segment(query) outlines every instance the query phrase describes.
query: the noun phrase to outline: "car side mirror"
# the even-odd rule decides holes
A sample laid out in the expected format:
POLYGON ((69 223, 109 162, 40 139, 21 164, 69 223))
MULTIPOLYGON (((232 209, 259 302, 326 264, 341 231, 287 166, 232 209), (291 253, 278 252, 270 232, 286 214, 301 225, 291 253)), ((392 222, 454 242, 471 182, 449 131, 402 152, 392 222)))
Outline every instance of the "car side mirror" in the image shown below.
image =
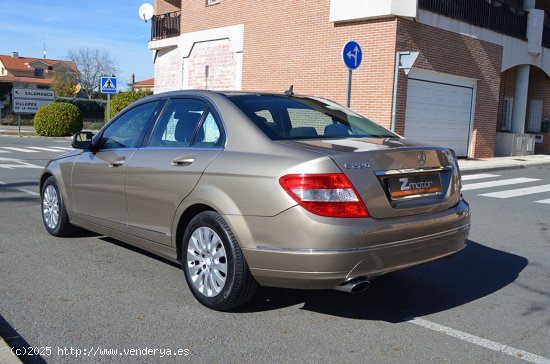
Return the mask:
POLYGON ((72 143, 72 147, 76 149, 91 150, 92 150, 93 147, 92 140, 94 134, 92 132, 86 131, 84 132, 79 132, 73 135, 72 143))

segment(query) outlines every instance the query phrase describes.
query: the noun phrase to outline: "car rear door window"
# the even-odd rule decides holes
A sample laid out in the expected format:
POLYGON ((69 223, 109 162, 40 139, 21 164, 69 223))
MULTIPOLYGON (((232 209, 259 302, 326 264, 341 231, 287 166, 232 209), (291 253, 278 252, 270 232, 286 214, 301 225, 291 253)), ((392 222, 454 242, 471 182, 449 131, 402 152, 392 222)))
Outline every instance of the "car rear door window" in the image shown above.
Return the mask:
POLYGON ((194 99, 174 99, 169 101, 154 131, 148 146, 157 147, 214 147, 221 146, 224 140, 221 125, 214 113, 210 110, 205 102, 194 99))
POLYGON ((174 99, 169 101, 154 131, 150 141, 149 146, 164 147, 185 147, 191 145, 199 124, 204 115, 207 111, 207 107, 205 103, 199 100, 187 99, 174 99))
POLYGON ((210 111, 208 111, 204 120, 199 129, 193 145, 200 147, 212 147, 221 146, 223 136, 221 130, 220 125, 213 113, 210 111))

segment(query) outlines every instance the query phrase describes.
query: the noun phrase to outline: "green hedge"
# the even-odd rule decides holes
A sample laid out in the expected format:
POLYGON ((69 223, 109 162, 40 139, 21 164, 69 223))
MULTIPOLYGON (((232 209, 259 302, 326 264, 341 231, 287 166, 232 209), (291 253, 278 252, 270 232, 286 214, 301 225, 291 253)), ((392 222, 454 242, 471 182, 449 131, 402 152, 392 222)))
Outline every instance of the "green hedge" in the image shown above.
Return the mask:
POLYGON ((78 107, 72 104, 63 102, 55 102, 44 106, 39 109, 34 118, 34 126, 35 130, 39 135, 56 137, 67 136, 82 130, 83 124, 82 115, 78 107))
POLYGON ((70 103, 78 107, 82 114, 84 120, 91 120, 89 119, 98 120, 103 120, 105 114, 106 106, 106 101, 102 100, 94 100, 75 98, 65 98, 59 97, 55 100, 58 102, 65 102, 70 103))
MULTIPOLYGON (((151 94, 141 91, 129 91, 127 92, 122 92, 118 93, 111 99, 110 112, 111 119, 119 112, 127 106, 136 101, 151 94)), ((107 108, 105 108, 105 120, 107 120, 107 108)))

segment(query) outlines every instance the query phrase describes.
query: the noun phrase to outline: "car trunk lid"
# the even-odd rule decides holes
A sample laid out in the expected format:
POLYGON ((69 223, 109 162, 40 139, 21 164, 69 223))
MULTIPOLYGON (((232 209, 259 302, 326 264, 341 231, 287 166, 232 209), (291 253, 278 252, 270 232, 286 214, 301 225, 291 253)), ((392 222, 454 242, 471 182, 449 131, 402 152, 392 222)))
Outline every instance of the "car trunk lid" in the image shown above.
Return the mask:
POLYGON ((408 144, 401 139, 339 139, 335 140, 296 141, 284 142, 301 148, 310 149, 328 155, 346 175, 354 186, 366 206, 370 216, 374 218, 389 218, 441 211, 454 207, 460 198, 460 182, 459 171, 452 153, 449 149, 434 147, 422 147, 408 144))

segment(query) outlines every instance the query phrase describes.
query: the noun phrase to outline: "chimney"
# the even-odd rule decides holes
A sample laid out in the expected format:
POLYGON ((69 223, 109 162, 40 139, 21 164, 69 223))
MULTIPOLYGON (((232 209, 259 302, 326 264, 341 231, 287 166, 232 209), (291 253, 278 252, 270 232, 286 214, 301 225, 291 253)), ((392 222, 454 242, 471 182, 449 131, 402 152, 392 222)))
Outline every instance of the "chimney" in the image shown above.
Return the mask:
POLYGON ((17 52, 13 52, 12 54, 12 58, 19 58, 19 53, 17 52))

